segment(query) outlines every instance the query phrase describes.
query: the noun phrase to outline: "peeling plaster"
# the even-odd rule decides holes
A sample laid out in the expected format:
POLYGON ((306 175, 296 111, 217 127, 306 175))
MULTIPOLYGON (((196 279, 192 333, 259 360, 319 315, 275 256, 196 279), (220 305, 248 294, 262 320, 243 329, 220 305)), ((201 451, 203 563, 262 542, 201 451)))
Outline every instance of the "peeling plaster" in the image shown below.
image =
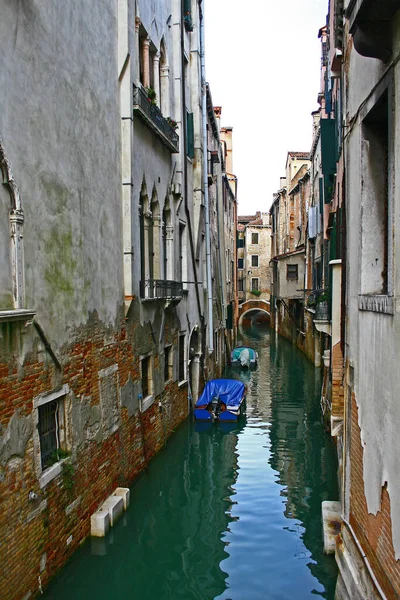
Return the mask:
POLYGON ((376 515, 381 509, 382 489, 386 483, 391 503, 392 537, 396 560, 400 560, 400 481, 398 465, 398 458, 400 454, 400 437, 398 433, 399 412, 398 393, 400 386, 400 379, 398 375, 397 352, 395 341, 398 337, 393 335, 391 322, 386 315, 377 315, 373 313, 363 313, 367 316, 360 320, 360 331, 358 384, 355 389, 361 438, 363 449, 363 464, 364 490, 369 514, 376 515), (383 340, 385 340, 385 347, 383 352, 383 340))
POLYGON ((24 457, 26 447, 28 440, 32 437, 33 425, 32 418, 30 417, 20 416, 18 411, 13 414, 5 431, 4 428, 0 427, 0 464, 5 466, 6 464, 12 456, 24 457))

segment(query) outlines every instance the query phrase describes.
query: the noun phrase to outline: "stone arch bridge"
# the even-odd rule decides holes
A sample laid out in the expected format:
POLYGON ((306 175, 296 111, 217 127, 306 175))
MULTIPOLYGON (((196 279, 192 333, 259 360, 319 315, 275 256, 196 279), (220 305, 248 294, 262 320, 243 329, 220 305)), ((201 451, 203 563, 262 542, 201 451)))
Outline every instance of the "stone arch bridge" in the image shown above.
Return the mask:
POLYGON ((248 313, 254 312, 256 311, 260 311, 267 314, 268 318, 270 318, 270 302, 265 300, 248 300, 239 305, 239 324, 241 323, 244 317, 248 313))

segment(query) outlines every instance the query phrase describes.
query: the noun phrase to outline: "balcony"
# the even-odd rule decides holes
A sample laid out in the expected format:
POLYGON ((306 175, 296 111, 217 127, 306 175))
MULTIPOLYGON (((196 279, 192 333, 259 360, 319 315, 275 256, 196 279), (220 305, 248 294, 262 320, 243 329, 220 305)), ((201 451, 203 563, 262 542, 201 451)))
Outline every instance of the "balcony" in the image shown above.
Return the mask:
POLYGON ((309 294, 307 302, 307 307, 309 311, 314 313, 313 316, 314 325, 318 331, 331 335, 331 313, 328 298, 328 290, 324 289, 316 289, 309 294))
POLYGON ((138 87, 134 85, 133 88, 133 111, 159 138, 162 143, 173 153, 179 153, 179 137, 174 129, 163 116, 159 108, 149 100, 147 93, 142 87, 138 87))
POLYGON ((179 302, 183 295, 183 286, 182 282, 166 280, 145 280, 140 282, 140 295, 142 300, 174 300, 179 302))

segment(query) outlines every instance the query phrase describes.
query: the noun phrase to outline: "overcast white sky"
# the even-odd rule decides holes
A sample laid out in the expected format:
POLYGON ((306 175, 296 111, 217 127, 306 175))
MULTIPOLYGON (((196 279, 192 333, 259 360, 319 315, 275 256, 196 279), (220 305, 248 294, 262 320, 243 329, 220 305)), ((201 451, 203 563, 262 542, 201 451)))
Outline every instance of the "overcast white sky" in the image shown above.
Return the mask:
POLYGON ((253 0, 245 2, 241 0, 205 0, 206 78, 210 85, 214 106, 222 106, 221 126, 233 126, 233 169, 238 178, 239 214, 254 214, 255 210, 268 211, 272 200, 272 194, 279 189, 279 176, 284 176, 287 151, 309 151, 311 146, 312 119, 311 112, 318 108, 317 98, 319 90, 321 55, 321 47, 317 31, 325 24, 329 0, 253 0))

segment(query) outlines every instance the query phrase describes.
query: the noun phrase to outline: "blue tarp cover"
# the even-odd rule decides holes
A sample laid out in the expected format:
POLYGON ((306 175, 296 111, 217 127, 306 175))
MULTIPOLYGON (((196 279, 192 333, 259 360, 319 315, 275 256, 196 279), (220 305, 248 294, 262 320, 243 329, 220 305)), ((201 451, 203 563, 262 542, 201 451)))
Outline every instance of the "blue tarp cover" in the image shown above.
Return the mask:
POLYGON ((195 405, 195 408, 208 405, 214 397, 219 397, 222 402, 229 406, 234 407, 239 406, 243 398, 245 391, 245 386, 243 382, 237 380, 227 379, 215 379, 208 382, 205 387, 202 394, 199 398, 195 405))
POLYGON ((232 351, 231 356, 231 361, 239 361, 241 352, 246 349, 249 351, 250 356, 250 360, 255 360, 256 358, 256 354, 255 350, 249 347, 237 347, 232 351))

